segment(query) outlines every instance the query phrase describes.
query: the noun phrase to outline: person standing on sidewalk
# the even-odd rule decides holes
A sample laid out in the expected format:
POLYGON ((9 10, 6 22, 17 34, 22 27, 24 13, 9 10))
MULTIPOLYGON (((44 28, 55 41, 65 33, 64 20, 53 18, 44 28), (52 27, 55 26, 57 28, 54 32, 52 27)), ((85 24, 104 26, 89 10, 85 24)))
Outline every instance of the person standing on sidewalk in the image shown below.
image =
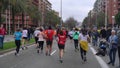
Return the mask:
MULTIPOLYGON (((118 68, 120 68, 120 44, 118 44, 118 52, 119 64, 118 68)), ((120 40, 120 39, 119 38, 119 40, 120 40)), ((119 43, 120 43, 120 42, 119 41, 119 43)))
POLYGON ((19 51, 21 43, 22 34, 20 30, 21 29, 17 29, 17 30, 14 34, 15 42, 16 46, 16 50, 15 55, 18 55, 19 53, 19 51))
POLYGON ((78 41, 79 35, 80 34, 77 28, 75 28, 75 32, 73 33, 73 37, 75 49, 75 52, 79 51, 78 45, 78 41))
POLYGON ((59 33, 57 38, 59 51, 59 59, 61 60, 59 60, 62 64, 63 60, 63 57, 65 45, 66 39, 66 35, 64 35, 63 31, 59 31, 61 32, 59 33))
POLYGON ((6 31, 3 24, 1 24, 0 27, 0 48, 3 49, 4 36, 5 36, 6 32, 6 31))
POLYGON ((119 66, 116 68, 120 68, 120 27, 118 31, 117 31, 118 43, 118 54, 119 62, 119 66))
POLYGON ((101 31, 100 32, 100 37, 106 39, 106 31, 105 27, 102 27, 101 31))
POLYGON ((53 41, 54 31, 50 25, 49 28, 45 31, 46 37, 47 35, 46 42, 47 43, 46 50, 46 56, 49 55, 49 57, 52 51, 52 45, 53 41))
POLYGON ((92 36, 92 40, 93 46, 98 46, 99 33, 98 34, 97 28, 93 28, 92 36))
POLYGON ((108 42, 109 40, 110 45, 110 49, 109 56, 110 62, 109 60, 108 64, 111 64, 111 62, 113 67, 115 62, 117 49, 118 43, 118 37, 116 35, 116 31, 114 30, 111 31, 111 37, 110 35, 108 42))
POLYGON ((88 34, 87 36, 87 30, 86 29, 82 29, 81 32, 83 32, 79 35, 79 39, 80 43, 79 41, 80 45, 80 51, 82 60, 85 62, 87 61, 86 57, 86 53, 88 50, 88 41, 90 41, 90 38, 88 34))

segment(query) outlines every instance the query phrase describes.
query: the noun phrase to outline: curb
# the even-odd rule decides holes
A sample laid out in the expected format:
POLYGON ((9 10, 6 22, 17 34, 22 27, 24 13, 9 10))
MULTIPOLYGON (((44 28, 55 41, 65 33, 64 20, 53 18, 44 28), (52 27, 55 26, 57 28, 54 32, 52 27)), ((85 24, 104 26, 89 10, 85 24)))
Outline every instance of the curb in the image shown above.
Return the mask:
MULTIPOLYGON (((15 47, 13 48, 11 48, 6 50, 0 51, 0 55, 1 55, 8 52, 13 51, 17 48, 15 47)), ((25 45, 30 46, 36 43, 30 43, 32 44, 27 45, 29 44, 27 44, 25 45)))

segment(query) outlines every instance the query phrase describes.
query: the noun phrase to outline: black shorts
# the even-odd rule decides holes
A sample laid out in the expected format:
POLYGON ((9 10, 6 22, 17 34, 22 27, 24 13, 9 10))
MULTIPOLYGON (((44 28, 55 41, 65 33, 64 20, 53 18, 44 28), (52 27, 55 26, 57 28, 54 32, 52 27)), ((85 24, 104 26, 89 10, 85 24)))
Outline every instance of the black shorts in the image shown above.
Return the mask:
POLYGON ((70 39, 73 39, 73 37, 69 36, 70 39))
POLYGON ((46 41, 47 45, 52 45, 53 40, 52 42, 52 40, 48 40, 46 41))
POLYGON ((65 45, 59 44, 58 45, 59 50, 60 49, 64 49, 65 47, 65 45))
POLYGON ((23 37, 23 39, 27 40, 27 37, 23 37))

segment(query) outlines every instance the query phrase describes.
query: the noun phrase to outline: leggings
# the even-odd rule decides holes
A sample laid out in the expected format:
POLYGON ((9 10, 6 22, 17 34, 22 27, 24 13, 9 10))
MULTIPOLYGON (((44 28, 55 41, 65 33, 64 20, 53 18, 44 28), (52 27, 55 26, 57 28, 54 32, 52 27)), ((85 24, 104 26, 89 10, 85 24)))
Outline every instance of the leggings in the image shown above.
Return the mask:
POLYGON ((16 48, 16 52, 19 53, 20 46, 21 44, 21 40, 15 40, 15 43, 17 47, 16 48))
POLYGON ((84 60, 84 59, 86 56, 86 51, 84 50, 80 47, 80 51, 82 60, 84 60))
POLYGON ((78 40, 74 40, 74 43, 75 49, 78 49, 78 40))
POLYGON ((38 41, 39 45, 38 48, 42 48, 40 49, 43 50, 43 47, 44 41, 38 41))

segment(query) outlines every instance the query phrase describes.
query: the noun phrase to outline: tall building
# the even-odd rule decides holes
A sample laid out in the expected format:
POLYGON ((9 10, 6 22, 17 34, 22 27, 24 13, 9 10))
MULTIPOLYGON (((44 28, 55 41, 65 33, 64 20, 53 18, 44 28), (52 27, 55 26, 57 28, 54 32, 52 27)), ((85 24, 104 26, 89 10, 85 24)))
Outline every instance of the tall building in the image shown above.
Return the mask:
POLYGON ((47 11, 51 11, 52 9, 52 4, 47 0, 39 0, 39 10, 41 13, 41 17, 42 17, 40 22, 39 20, 39 25, 44 25, 45 21, 45 17, 47 13, 47 11))
POLYGON ((108 0, 106 1, 107 3, 107 11, 108 15, 107 13, 108 19, 108 23, 112 25, 116 24, 115 23, 115 16, 118 12, 120 8, 119 6, 120 0, 108 0))
MULTIPOLYGON (((15 28, 19 28, 23 27, 23 23, 24 25, 25 26, 38 26, 38 24, 34 24, 31 19, 29 15, 26 13, 22 14, 21 12, 21 14, 17 14, 15 17, 15 23, 14 28, 17 29, 15 28), (24 19, 23 17, 24 20, 24 24, 23 22, 22 24, 22 15, 24 15, 24 19)), ((44 23, 44 16, 46 12, 46 11, 50 10, 48 11, 52 10, 52 6, 51 8, 52 4, 47 0, 32 0, 28 1, 28 6, 30 2, 31 3, 37 7, 38 7, 38 8, 40 12, 41 14, 42 12, 42 17, 41 15, 42 19, 42 23, 44 23)), ((13 25, 12 19, 12 15, 10 11, 9 10, 11 9, 7 9, 6 12, 1 16, 5 16, 3 17, 6 18, 6 22, 5 20, 4 25, 5 25, 7 30, 10 28, 11 31, 13 29, 12 25, 13 25)), ((39 23, 41 23, 40 21, 39 23)))
POLYGON ((96 0, 95 4, 94 5, 94 11, 97 13, 106 11, 104 10, 105 8, 105 0, 96 0))
POLYGON ((95 4, 94 5, 94 9, 93 9, 95 13, 104 12, 106 14, 107 14, 108 19, 107 24, 110 25, 114 25, 115 23, 115 16, 120 10, 120 0, 96 0, 95 4))

